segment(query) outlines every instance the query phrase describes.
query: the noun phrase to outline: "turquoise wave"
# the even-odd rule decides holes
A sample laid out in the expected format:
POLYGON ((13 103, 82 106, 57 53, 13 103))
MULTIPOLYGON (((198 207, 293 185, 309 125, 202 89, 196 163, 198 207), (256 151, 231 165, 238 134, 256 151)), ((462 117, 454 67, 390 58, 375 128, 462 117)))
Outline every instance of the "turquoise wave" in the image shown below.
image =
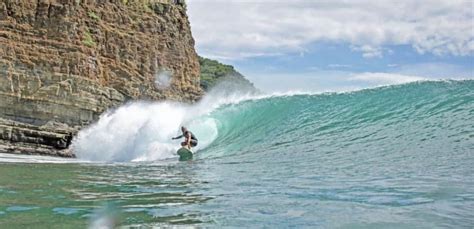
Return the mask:
POLYGON ((431 155, 441 152, 445 153, 470 152, 474 151, 474 80, 464 80, 462 81, 429 81, 390 86, 345 93, 333 93, 309 95, 275 96, 262 99, 250 100, 224 106, 203 117, 202 120, 212 119, 216 123, 218 136, 208 147, 200 152, 202 158, 255 154, 264 157, 295 157, 301 160, 314 158, 318 155, 336 153, 343 155, 364 152, 367 157, 379 155, 397 155, 393 157, 414 154, 424 154, 431 155))

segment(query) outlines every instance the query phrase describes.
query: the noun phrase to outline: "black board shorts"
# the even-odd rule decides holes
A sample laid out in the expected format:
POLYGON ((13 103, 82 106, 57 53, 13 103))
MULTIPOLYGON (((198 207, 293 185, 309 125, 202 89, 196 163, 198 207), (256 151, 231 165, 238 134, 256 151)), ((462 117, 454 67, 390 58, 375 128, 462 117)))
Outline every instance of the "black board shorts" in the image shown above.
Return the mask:
MULTIPOLYGON (((191 147, 193 147, 197 146, 198 142, 197 140, 193 139, 191 139, 190 143, 191 147)), ((181 143, 182 146, 187 144, 186 141, 185 141, 181 143)))

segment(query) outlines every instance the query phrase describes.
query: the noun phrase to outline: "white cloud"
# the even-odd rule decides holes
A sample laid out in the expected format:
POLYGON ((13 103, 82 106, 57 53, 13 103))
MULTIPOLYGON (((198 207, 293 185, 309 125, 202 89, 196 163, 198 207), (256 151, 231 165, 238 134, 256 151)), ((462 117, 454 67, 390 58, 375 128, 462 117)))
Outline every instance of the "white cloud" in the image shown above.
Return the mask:
POLYGON ((296 0, 288 1, 264 0, 188 0, 188 12, 197 46, 199 52, 209 56, 214 56, 224 59, 246 58, 256 56, 279 55, 286 53, 304 53, 307 45, 316 42, 325 42, 348 43, 356 51, 360 51, 366 58, 381 57, 387 50, 383 46, 392 45, 410 45, 420 53, 432 53, 436 55, 446 55, 465 56, 474 54, 473 2, 464 0, 432 0, 428 1, 418 0, 389 0, 371 1, 365 0, 343 1, 296 0))
POLYGON ((416 76, 404 75, 391 73, 371 72, 366 72, 364 73, 360 73, 353 76, 349 78, 349 80, 358 81, 362 81, 373 84, 378 85, 384 85, 397 84, 413 82, 422 80, 426 80, 427 79, 422 77, 416 76))
POLYGON ((316 92, 331 91, 344 91, 367 88, 386 85, 400 84, 418 81, 429 80, 437 80, 452 79, 457 80, 474 78, 474 70, 469 67, 462 67, 455 65, 443 63, 429 62, 425 63, 405 65, 393 65, 390 71, 360 72, 355 72, 348 68, 341 67, 338 65, 333 65, 341 68, 332 68, 326 70, 315 67, 305 72, 291 72, 261 73, 243 72, 258 88, 268 92, 280 92, 296 90, 316 92))
POLYGON ((426 78, 421 76, 411 75, 406 75, 397 73, 377 72, 371 72, 357 73, 348 71, 330 70, 320 70, 309 73, 284 73, 267 75, 269 74, 249 74, 249 79, 254 83, 256 87, 264 91, 269 92, 301 91, 312 92, 343 91, 348 91, 379 86, 408 83, 425 80, 433 80, 433 78, 426 78))
POLYGON ((352 67, 352 65, 344 64, 329 64, 328 67, 331 68, 348 68, 352 67))
POLYGON ((333 70, 329 71, 323 70, 316 70, 312 72, 300 73, 283 73, 261 74, 245 74, 249 80, 253 82, 256 87, 265 92, 286 92, 290 91, 309 92, 317 92, 340 91, 348 91, 367 87, 367 83, 363 82, 360 83, 347 80, 351 76, 349 72, 333 70))
POLYGON ((472 66, 462 66, 451 64, 439 62, 429 62, 425 63, 421 63, 413 64, 398 66, 395 71, 400 74, 407 75, 415 75, 433 79, 463 79, 474 78, 474 70, 472 66))
POLYGON ((361 55, 365 58, 381 58, 383 55, 382 49, 379 47, 375 47, 368 45, 364 45, 360 46, 353 46, 350 48, 354 51, 358 51, 364 53, 361 55))

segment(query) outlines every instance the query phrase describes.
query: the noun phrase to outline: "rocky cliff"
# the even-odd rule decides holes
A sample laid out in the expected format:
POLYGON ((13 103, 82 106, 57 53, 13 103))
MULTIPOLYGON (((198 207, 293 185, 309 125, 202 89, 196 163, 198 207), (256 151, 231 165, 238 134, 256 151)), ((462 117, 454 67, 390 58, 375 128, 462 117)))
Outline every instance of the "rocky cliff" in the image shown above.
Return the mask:
POLYGON ((194 101, 203 93, 199 86, 199 62, 196 54, 184 3, 177 0, 0 0, 0 152, 73 156, 67 149, 68 134, 77 132, 81 128, 97 119, 102 112, 130 100, 142 99, 147 100, 169 99, 183 101, 194 101), (170 86, 164 88, 155 85, 155 76, 162 71, 170 72, 171 76, 170 86))

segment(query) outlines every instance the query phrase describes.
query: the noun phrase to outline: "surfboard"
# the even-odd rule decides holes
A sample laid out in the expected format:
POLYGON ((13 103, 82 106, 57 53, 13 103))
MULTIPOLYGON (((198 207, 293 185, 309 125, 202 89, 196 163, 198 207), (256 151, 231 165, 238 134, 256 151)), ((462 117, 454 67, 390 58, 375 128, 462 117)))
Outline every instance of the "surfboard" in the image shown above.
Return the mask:
POLYGON ((184 147, 180 148, 177 152, 177 153, 179 156, 179 160, 182 161, 191 160, 193 157, 193 152, 190 150, 184 147))

